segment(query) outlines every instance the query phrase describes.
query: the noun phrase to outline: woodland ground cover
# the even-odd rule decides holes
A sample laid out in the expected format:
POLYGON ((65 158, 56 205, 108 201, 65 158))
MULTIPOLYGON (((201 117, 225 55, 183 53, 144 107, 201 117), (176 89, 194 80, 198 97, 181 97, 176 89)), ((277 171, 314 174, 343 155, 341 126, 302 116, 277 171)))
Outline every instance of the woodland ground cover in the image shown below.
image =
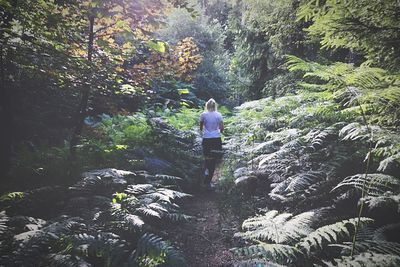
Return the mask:
POLYGON ((195 218, 188 216, 182 208, 198 187, 202 171, 200 137, 197 129, 198 117, 206 100, 212 96, 218 101, 226 123, 224 142, 225 155, 217 188, 218 197, 213 196, 213 212, 218 206, 221 217, 227 211, 241 223, 241 229, 228 229, 233 258, 229 257, 229 265, 241 266, 400 266, 399 225, 400 163, 399 120, 400 112, 399 35, 400 21, 398 0, 318 1, 195 0, 181 1, 160 0, 22 1, 0 1, 1 71, 0 115, 4 137, 0 141, 0 167, 2 182, 0 202, 0 266, 187 266, 185 256, 179 250, 180 240, 168 241, 181 222, 187 227, 195 218))

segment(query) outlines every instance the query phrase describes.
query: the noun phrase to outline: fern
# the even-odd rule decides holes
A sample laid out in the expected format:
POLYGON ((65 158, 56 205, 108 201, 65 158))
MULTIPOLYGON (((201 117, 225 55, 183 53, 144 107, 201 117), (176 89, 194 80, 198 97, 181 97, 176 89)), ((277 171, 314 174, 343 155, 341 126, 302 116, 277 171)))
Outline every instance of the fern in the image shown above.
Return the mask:
POLYGON ((392 176, 384 174, 376 173, 374 174, 368 174, 367 176, 363 174, 358 174, 351 176, 347 177, 335 187, 332 190, 332 191, 342 187, 354 187, 358 189, 362 190, 364 183, 365 185, 365 190, 368 195, 377 196, 381 195, 387 191, 393 191, 398 190, 400 183, 398 179, 392 176))
POLYGON ((400 257, 395 255, 383 254, 379 253, 367 252, 352 257, 348 256, 345 256, 340 259, 334 259, 332 263, 328 262, 325 262, 326 266, 330 266, 357 267, 361 266, 370 267, 396 267, 400 265, 400 257))
POLYGON ((182 178, 180 177, 169 175, 160 174, 156 174, 155 177, 157 178, 169 180, 182 180, 182 178))
POLYGON ((371 136, 368 127, 359 123, 350 123, 341 129, 338 136, 342 137, 342 140, 369 140, 371 136))
POLYGON ((154 186, 150 184, 138 184, 136 185, 129 185, 125 190, 126 193, 131 194, 136 196, 141 195, 143 199, 144 198, 150 198, 154 199, 157 198, 164 201, 169 202, 170 202, 175 199, 178 199, 187 197, 191 197, 191 195, 189 194, 165 188, 157 188, 154 186))
POLYGON ((67 236, 59 240, 59 247, 63 250, 59 251, 66 255, 77 256, 83 258, 89 262, 102 260, 101 262, 107 263, 111 266, 120 266, 124 264, 130 264, 134 262, 134 259, 129 259, 128 255, 130 254, 130 245, 118 235, 113 233, 104 231, 104 232, 92 234, 84 233, 67 236))
POLYGON ((0 214, 0 235, 2 235, 7 229, 7 225, 6 225, 9 219, 8 216, 7 216, 5 211, 1 211, 0 214))
POLYGON ((398 119, 400 115, 399 107, 400 91, 398 84, 399 77, 391 74, 382 69, 374 68, 364 65, 357 67, 347 64, 338 62, 330 65, 323 65, 313 62, 308 62, 293 56, 288 56, 287 64, 290 71, 300 71, 305 73, 303 78, 317 78, 323 81, 325 84, 315 84, 315 86, 305 83, 307 88, 311 88, 312 91, 314 87, 335 91, 336 99, 341 99, 345 106, 358 106, 363 105, 363 109, 372 111, 370 117, 383 124, 394 125, 398 124, 398 119))
POLYGON ((61 238, 75 232, 83 231, 86 225, 82 223, 80 219, 76 218, 71 218, 65 219, 65 217, 63 222, 56 222, 44 227, 40 230, 35 230, 22 233, 14 236, 14 239, 18 244, 12 256, 7 260, 18 266, 34 266, 39 265, 38 263, 43 261, 46 256, 50 251, 50 250, 57 242, 61 238))
MULTIPOLYGON (((109 213, 112 219, 112 225, 118 228, 135 232, 139 231, 146 225, 145 221, 155 221, 159 221, 163 218, 173 221, 185 221, 190 219, 191 217, 181 213, 179 210, 179 206, 174 203, 174 200, 190 196, 189 194, 165 188, 157 188, 150 184, 139 184, 137 185, 129 185, 125 191, 125 193, 115 193, 113 201, 109 213)), ((108 221, 107 213, 103 213, 99 219, 108 221)))
POLYGON ((127 209, 122 208, 121 204, 116 203, 112 205, 110 212, 113 219, 112 222, 113 225, 120 229, 124 229, 134 231, 138 231, 142 229, 144 227, 145 223, 141 217, 135 214, 133 214, 129 213, 127 209))
MULTIPOLYGON (((388 167, 391 164, 395 162, 400 162, 400 153, 395 153, 392 155, 390 155, 384 159, 380 161, 379 165, 377 169, 377 171, 385 171, 388 167)), ((375 152, 377 152, 377 149, 376 149, 372 151, 375 152)))
MULTIPOLYGON (((322 226, 316 230, 312 231, 310 227, 313 221, 317 219, 314 212, 303 213, 294 217, 290 214, 286 213, 279 214, 275 211, 269 211, 263 216, 259 216, 248 219, 243 223, 243 228, 248 230, 247 232, 236 234, 236 236, 251 240, 257 244, 239 248, 235 248, 231 250, 239 257, 243 256, 247 258, 256 258, 260 257, 264 259, 279 263, 286 264, 293 262, 306 261, 310 260, 311 251, 321 252, 325 246, 340 246, 344 249, 349 243, 345 242, 350 239, 351 235, 354 230, 357 219, 349 219, 329 225, 322 226), (269 244, 259 240, 271 240, 276 244, 269 244), (332 244, 343 243, 343 245, 334 245, 332 244)), ((364 226, 373 222, 373 220, 368 218, 360 218, 360 225, 364 226)), ((387 252, 390 246, 388 244, 387 252)), ((325 211, 321 210, 321 214, 325 211)), ((396 248, 394 244, 391 246, 396 248)))
MULTIPOLYGON (((395 242, 382 241, 366 240, 358 240, 355 245, 355 252, 358 254, 369 251, 370 252, 395 255, 400 256, 400 244, 395 242)), ((344 248, 346 249, 345 251, 349 252, 351 251, 352 243, 350 242, 344 242, 344 248)))
POLYGON ((400 223, 395 223, 391 224, 388 224, 380 227, 376 229, 375 230, 373 234, 371 239, 377 241, 387 241, 392 238, 391 234, 392 232, 396 232, 398 231, 400 227, 400 223))
MULTIPOLYGON (((351 232, 349 231, 354 231, 354 229, 358 219, 350 219, 338 222, 330 225, 326 225, 319 228, 312 232, 306 237, 299 242, 298 246, 304 249, 308 252, 311 252, 312 249, 322 249, 326 244, 330 244, 335 242, 339 242, 339 239, 346 239, 350 238, 351 232)), ((360 226, 364 226, 373 222, 373 220, 369 218, 360 218, 360 226)))
POLYGON ((305 137, 305 141, 310 143, 310 145, 313 149, 317 149, 317 148, 322 146, 330 136, 335 135, 336 131, 335 127, 331 126, 332 127, 327 127, 326 129, 320 130, 313 130, 308 133, 305 137))
POLYGON ((388 192, 386 192, 382 195, 374 196, 368 196, 360 200, 365 202, 369 209, 373 209, 378 208, 384 206, 389 206, 393 204, 397 205, 398 209, 398 212, 400 212, 400 194, 394 195, 388 192))
POLYGON ((269 244, 259 241, 258 240, 258 244, 245 247, 241 248, 235 248, 231 251, 237 256, 244 256, 247 258, 257 258, 261 257, 265 259, 272 260, 279 263, 287 263, 294 262, 303 254, 300 250, 295 247, 289 245, 279 244, 269 244))
POLYGON ((276 159, 281 159, 285 157, 294 157, 294 155, 300 152, 304 147, 303 141, 301 139, 297 138, 293 140, 288 142, 282 146, 279 150, 273 153, 265 155, 266 156, 262 157, 258 165, 259 170, 260 169, 264 169, 269 165, 267 165, 269 161, 276 159))
POLYGON ((310 172, 299 174, 288 178, 289 182, 289 183, 286 188, 285 191, 289 191, 293 192, 306 189, 307 188, 313 184, 324 179, 326 175, 322 172, 314 171, 310 171, 310 172))
MULTIPOLYGON (((154 123, 154 133, 161 141, 154 144, 145 154, 151 157, 163 156, 162 160, 170 162, 174 170, 170 172, 179 176, 159 174, 152 175, 144 171, 131 172, 114 169, 104 169, 89 171, 83 174, 80 181, 67 188, 61 186, 36 189, 25 192, 15 192, 0 196, 0 202, 7 210, 0 213, 0 235, 6 237, 0 241, 0 266, 131 266, 135 267, 154 266, 185 266, 184 257, 165 241, 154 238, 150 235, 139 237, 147 231, 164 231, 166 223, 191 219, 183 213, 176 201, 191 196, 176 189, 181 181, 195 176, 200 167, 200 157, 193 154, 200 145, 195 145, 194 135, 175 131, 169 127, 159 129, 165 125, 154 123), (34 218, 21 216, 24 215, 39 217, 45 216, 47 222, 36 223, 34 218), (159 251, 153 255, 162 261, 151 261, 152 251, 159 251), (143 183, 139 185, 131 184, 139 181, 143 183), (19 216, 7 218, 10 214, 19 216), (82 217, 71 217, 76 214, 82 217)), ((121 142, 113 142, 122 145, 128 136, 135 140, 134 132, 125 131, 133 122, 126 119, 122 126, 113 120, 105 132, 121 142), (118 135, 123 132, 124 136, 118 135)), ((111 152, 106 159, 108 164, 114 162, 122 163, 121 158, 110 160, 111 152)), ((104 144, 94 147, 101 151, 111 146, 104 144)), ((131 155, 130 151, 125 155, 131 155)))
POLYGON ((80 190, 92 192, 106 192, 104 193, 120 190, 127 185, 126 176, 134 175, 134 173, 127 171, 119 170, 111 168, 107 169, 96 170, 88 172, 82 174, 83 179, 71 187, 69 188, 75 190, 80 190))
POLYGON ((165 188, 161 188, 157 190, 157 193, 161 194, 169 198, 170 199, 178 199, 185 198, 193 196, 192 195, 182 192, 165 188))
POLYGON ((183 266, 181 267, 187 266, 186 262, 181 253, 164 241, 162 238, 155 235, 146 233, 139 239, 138 243, 137 248, 134 254, 137 261, 139 261, 142 265, 147 266, 149 265, 154 266, 154 263, 161 263, 167 267, 183 266))
POLYGON ((278 214, 278 211, 272 210, 261 216, 258 216, 247 219, 243 222, 242 227, 246 232, 234 234, 235 236, 252 240, 270 240, 276 243, 286 243, 292 241, 292 242, 297 240, 311 232, 310 224, 316 219, 316 214, 313 212, 307 212, 294 216, 289 213, 278 214))
POLYGON ((398 133, 386 130, 381 133, 376 139, 377 139, 375 146, 372 151, 374 155, 375 155, 381 159, 381 161, 377 170, 380 171, 384 171, 391 165, 395 165, 394 163, 400 164, 400 139, 398 133))
POLYGON ((22 199, 25 197, 25 193, 23 192, 11 192, 9 193, 3 194, 0 198, 0 202, 14 201, 22 199))
POLYGON ((156 190, 155 189, 155 187, 153 185, 149 184, 137 184, 135 185, 128 185, 128 186, 125 190, 125 192, 134 195, 140 195, 148 192, 156 190))

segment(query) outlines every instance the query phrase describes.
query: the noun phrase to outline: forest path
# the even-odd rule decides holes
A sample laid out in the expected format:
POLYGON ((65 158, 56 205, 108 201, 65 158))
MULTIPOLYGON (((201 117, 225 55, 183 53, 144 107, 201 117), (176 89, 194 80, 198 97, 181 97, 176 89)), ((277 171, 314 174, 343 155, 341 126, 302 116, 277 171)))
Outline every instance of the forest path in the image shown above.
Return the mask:
POLYGON ((219 193, 214 191, 206 191, 203 189, 196 193, 192 198, 187 200, 183 207, 185 213, 196 218, 170 230, 170 240, 177 244, 183 252, 189 267, 224 267, 233 266, 234 259, 229 249, 233 247, 232 238, 233 234, 237 231, 238 225, 237 220, 229 209, 222 210, 219 206, 219 193))
POLYGON ((187 214, 196 217, 191 221, 186 223, 179 227, 177 227, 170 233, 174 236, 169 237, 181 248, 190 267, 222 267, 233 266, 233 258, 229 250, 232 246, 232 238, 233 232, 236 227, 232 222, 230 216, 225 214, 221 214, 217 204, 218 198, 217 193, 213 192, 199 192, 184 205, 184 209, 187 214))

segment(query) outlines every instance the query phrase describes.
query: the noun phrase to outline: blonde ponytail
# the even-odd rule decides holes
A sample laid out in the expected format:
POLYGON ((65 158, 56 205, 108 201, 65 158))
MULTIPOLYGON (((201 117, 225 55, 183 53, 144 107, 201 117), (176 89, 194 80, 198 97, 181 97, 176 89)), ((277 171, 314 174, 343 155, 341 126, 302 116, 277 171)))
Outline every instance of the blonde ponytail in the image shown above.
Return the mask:
POLYGON ((205 106, 205 110, 210 112, 213 111, 217 111, 217 105, 216 101, 212 98, 211 98, 206 102, 205 106))

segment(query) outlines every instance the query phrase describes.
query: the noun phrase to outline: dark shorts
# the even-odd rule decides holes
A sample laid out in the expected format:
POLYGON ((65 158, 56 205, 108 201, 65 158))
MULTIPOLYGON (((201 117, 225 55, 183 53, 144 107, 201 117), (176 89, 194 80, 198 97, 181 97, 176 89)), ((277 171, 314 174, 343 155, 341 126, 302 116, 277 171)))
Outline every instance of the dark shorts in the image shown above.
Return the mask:
POLYGON ((222 143, 221 138, 203 138, 202 143, 203 148, 203 152, 204 156, 209 157, 211 157, 215 159, 221 159, 222 157, 222 143))

